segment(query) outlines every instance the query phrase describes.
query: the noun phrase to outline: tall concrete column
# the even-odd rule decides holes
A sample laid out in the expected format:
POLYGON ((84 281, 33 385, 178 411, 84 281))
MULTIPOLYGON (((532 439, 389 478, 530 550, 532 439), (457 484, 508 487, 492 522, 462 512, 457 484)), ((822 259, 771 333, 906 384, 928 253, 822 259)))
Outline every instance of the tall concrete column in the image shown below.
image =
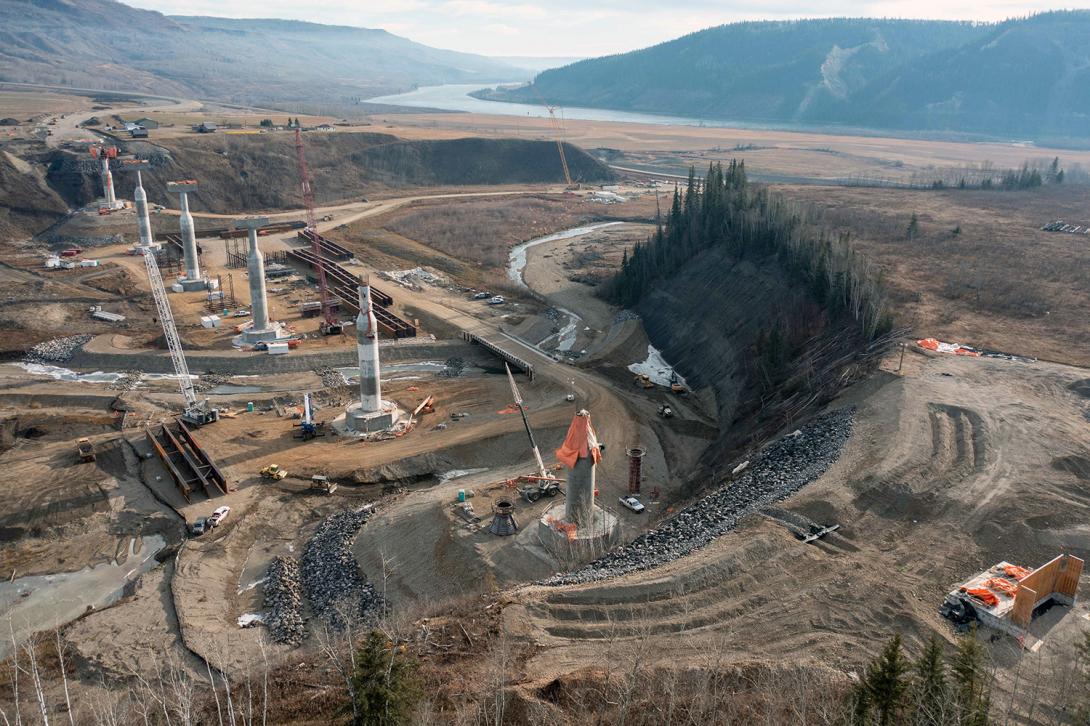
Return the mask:
POLYGON ((590 527, 593 523, 594 492, 596 483, 595 478, 595 462, 589 457, 577 459, 575 466, 570 469, 565 494, 565 520, 574 524, 579 528, 590 527))
POLYGON ((359 289, 359 305, 360 311, 356 321, 357 338, 360 378, 360 412, 365 413, 372 413, 380 411, 382 406, 379 355, 379 333, 370 295, 370 287, 367 281, 362 280, 359 289))
POLYGON ((268 224, 268 219, 263 217, 254 217, 236 221, 235 228, 246 228, 248 232, 248 252, 247 263, 253 325, 253 331, 266 331, 270 326, 268 311, 264 258, 259 248, 258 237, 258 228, 268 224))
POLYGON ((596 435, 591 425, 589 412, 581 409, 574 416, 562 446, 556 451, 557 459, 570 469, 565 494, 565 521, 575 524, 578 529, 593 526, 594 520, 595 466, 601 459, 601 453, 596 435))
POLYGON ((153 243, 146 192, 142 185, 142 178, 139 170, 137 173, 138 182, 134 193, 134 201, 137 217, 140 246, 145 247, 150 247, 153 243))
POLYGON ((116 206, 116 200, 111 171, 109 167, 109 157, 104 149, 101 156, 101 174, 102 178, 104 199, 106 206, 112 209, 116 206))
POLYGON ((196 281, 201 279, 196 242, 194 222, 189 210, 187 194, 198 189, 198 184, 194 181, 183 181, 167 183, 167 191, 179 194, 180 220, 180 231, 182 236, 184 260, 187 280, 196 281))

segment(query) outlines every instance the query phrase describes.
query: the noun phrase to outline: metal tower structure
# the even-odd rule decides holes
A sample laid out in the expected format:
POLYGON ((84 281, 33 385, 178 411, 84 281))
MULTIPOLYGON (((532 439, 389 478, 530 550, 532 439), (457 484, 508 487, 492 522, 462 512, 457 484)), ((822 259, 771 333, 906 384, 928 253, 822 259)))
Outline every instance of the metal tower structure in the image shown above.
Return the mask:
POLYGON ((199 401, 188 368, 164 285, 153 250, 148 249, 143 252, 151 289, 174 367, 185 403, 185 409, 181 419, 197 427, 218 420, 218 411, 209 407, 206 401, 199 401))
POLYGON ((314 199, 300 128, 295 128, 295 143, 307 224, 302 234, 310 239, 315 260, 314 266, 318 277, 319 294, 321 305, 321 315, 320 332, 326 335, 336 335, 342 332, 342 326, 334 314, 322 254, 321 238, 318 233, 314 199))

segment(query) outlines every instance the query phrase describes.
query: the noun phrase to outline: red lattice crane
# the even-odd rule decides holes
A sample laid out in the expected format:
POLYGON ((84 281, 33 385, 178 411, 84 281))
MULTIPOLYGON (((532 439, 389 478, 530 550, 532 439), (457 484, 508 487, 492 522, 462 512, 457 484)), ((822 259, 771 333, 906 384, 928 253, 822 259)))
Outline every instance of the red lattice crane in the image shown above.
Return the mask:
POLYGON ((325 335, 336 335, 342 332, 343 326, 334 314, 322 256, 321 238, 318 232, 314 198, 300 130, 295 128, 295 144, 300 175, 302 192, 306 215, 307 225, 302 234, 310 240, 315 260, 315 267, 318 279, 319 294, 321 306, 321 321, 319 327, 321 333, 325 335))

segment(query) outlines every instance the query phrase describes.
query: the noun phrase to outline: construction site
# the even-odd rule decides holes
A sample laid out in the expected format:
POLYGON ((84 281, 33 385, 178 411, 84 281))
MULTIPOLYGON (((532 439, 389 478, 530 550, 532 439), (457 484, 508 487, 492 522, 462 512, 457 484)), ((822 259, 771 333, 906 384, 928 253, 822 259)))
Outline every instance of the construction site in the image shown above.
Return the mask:
MULTIPOLYGON (((857 346, 849 332, 791 322, 789 313, 814 307, 770 261, 729 259, 721 249, 695 255, 637 305, 625 307, 601 291, 668 216, 676 182, 671 173, 625 173, 565 139, 593 134, 622 147, 629 132, 548 119, 546 137, 507 149, 502 126, 464 144, 464 119, 405 115, 379 133, 343 126, 319 139, 321 116, 267 135, 232 139, 193 102, 144 102, 50 113, 49 172, 29 166, 31 140, 10 141, 0 159, 64 208, 60 187, 81 199, 30 235, 13 231, 23 218, 7 215, 0 271, 6 295, 0 371, 0 459, 7 470, 0 507, 0 614, 12 636, 0 638, 0 658, 26 657, 26 643, 63 642, 64 689, 105 700, 154 673, 198 684, 193 723, 214 723, 224 688, 262 670, 275 685, 270 723, 335 723, 344 699, 334 656, 337 633, 384 628, 428 673, 434 723, 584 723, 578 704, 592 698, 606 723, 675 689, 689 700, 675 722, 781 723, 793 688, 842 693, 894 633, 912 650, 930 639, 979 638, 995 671, 994 697, 1013 723, 1059 723, 1061 686, 1040 674, 1060 665, 1090 625, 1081 568, 1090 550, 1090 385, 1086 289, 1040 287, 1036 294, 1064 296, 1046 322, 1006 319, 978 296, 960 319, 904 266, 888 265, 897 316, 888 334, 857 346), (340 152, 363 177, 374 149, 458 142, 462 161, 525 153, 525 168, 493 179, 390 181, 332 190, 340 152), (766 373, 767 330, 786 319, 807 379, 766 373), (746 709, 714 717, 697 709, 708 680, 773 714, 758 722, 746 709), (88 129, 89 116, 144 119, 148 136, 88 129)), ((1087 265, 1079 234, 1013 214, 999 221, 1018 244, 1053 245, 1059 271, 1030 273, 1055 282, 1087 265)), ((1067 188, 1044 201, 1049 218, 1078 218, 1089 193, 1067 188)), ((924 215, 925 236, 953 226, 943 215, 992 203, 967 191, 958 203, 924 215)), ((888 252, 864 226, 860 248, 884 264, 888 252)), ((33 708, 26 691, 0 694, 0 709, 33 708)), ((850 226, 845 204, 827 215, 833 229, 850 226)), ((674 723, 659 709, 638 723, 674 723)), ((38 689, 59 704, 59 681, 38 689)))

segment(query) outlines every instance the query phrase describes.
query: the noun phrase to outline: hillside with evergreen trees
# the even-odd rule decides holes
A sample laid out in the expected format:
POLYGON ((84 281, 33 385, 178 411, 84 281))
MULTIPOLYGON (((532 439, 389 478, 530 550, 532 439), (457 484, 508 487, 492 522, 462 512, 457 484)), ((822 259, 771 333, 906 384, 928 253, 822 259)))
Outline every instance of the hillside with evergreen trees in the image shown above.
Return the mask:
POLYGON ((844 19, 736 23, 708 29, 639 51, 580 62, 539 74, 532 86, 486 93, 481 97, 535 103, 540 97, 552 104, 595 107, 755 123, 815 126, 844 126, 905 131, 946 132, 1038 138, 1090 138, 1090 11, 1052 12, 996 24, 935 21, 844 19))

